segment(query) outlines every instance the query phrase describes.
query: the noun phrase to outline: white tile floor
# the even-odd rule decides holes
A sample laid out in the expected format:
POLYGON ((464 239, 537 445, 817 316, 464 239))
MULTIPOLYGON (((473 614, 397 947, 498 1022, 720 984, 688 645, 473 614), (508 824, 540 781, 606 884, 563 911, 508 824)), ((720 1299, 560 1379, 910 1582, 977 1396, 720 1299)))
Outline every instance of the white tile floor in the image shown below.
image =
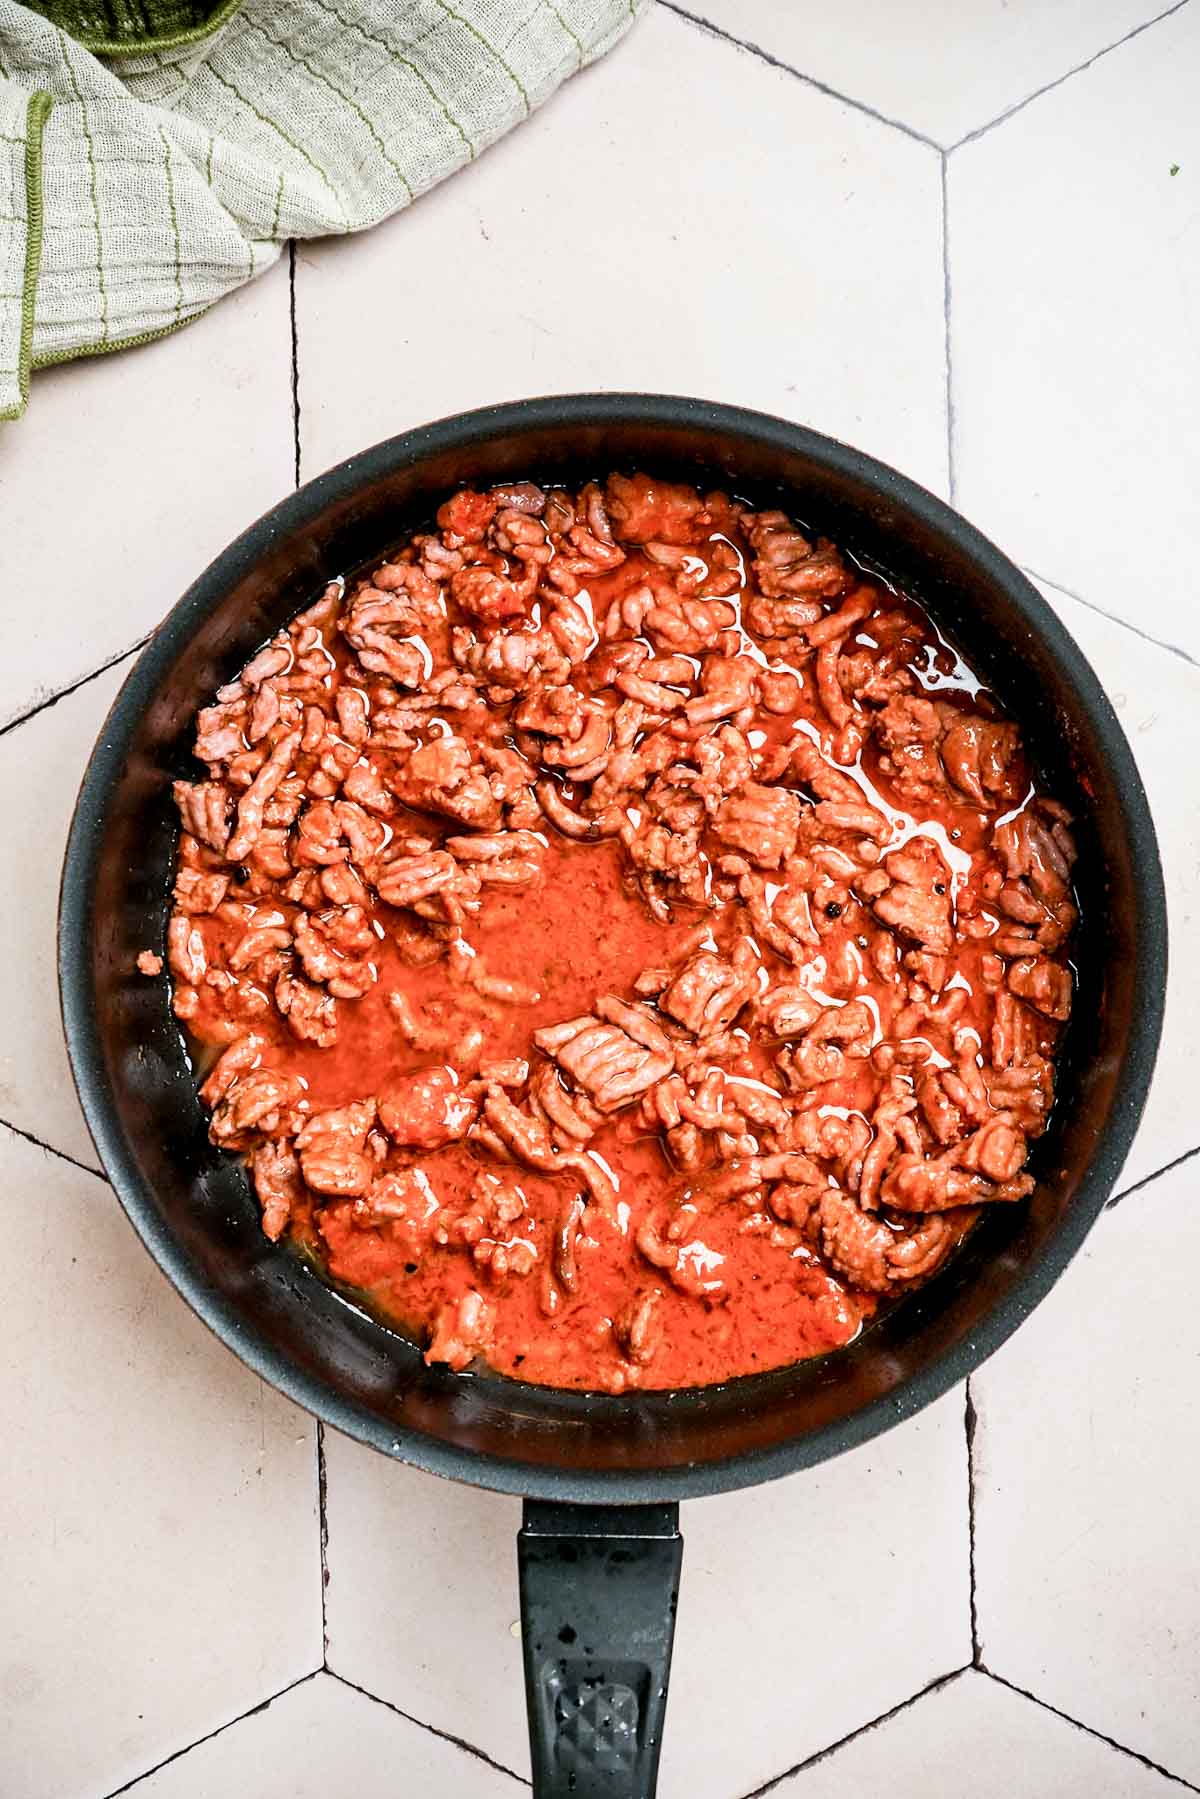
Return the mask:
MULTIPOLYGON (((1173 925, 1171 988, 1160 1071, 1113 1210, 1044 1307, 962 1393, 815 1475, 685 1508, 686 1564, 662 1799, 741 1799, 782 1775, 787 1799, 1144 1796, 1200 1786, 1200 1586, 1195 1213, 1200 962, 1192 926, 1200 885, 1200 626, 1189 588, 1200 547, 1200 109, 1200 1, 971 0, 796 8, 781 0, 692 0, 716 31, 660 3, 614 53, 448 186, 365 238, 299 248, 294 283, 303 475, 425 417, 521 393, 635 385, 735 399, 805 420, 877 452, 956 501, 1037 575, 1122 712, 1159 824, 1173 925), (547 253, 564 217, 580 221, 570 273, 547 253)), ((315 1428, 211 1341, 146 1260, 100 1178, 68 1080, 53 985, 53 908, 63 837, 80 769, 134 645, 227 538, 293 483, 289 269, 285 265, 174 340, 37 379, 27 420, 0 435, 0 773, 10 845, 0 904, 7 1023, 0 1055, 0 1168, 6 1260, 0 1485, 0 1785, 1 1798, 298 1799, 327 1792, 474 1799, 510 1792, 525 1768, 510 1501, 444 1485, 326 1437, 328 1583, 322 1620, 315 1428)))

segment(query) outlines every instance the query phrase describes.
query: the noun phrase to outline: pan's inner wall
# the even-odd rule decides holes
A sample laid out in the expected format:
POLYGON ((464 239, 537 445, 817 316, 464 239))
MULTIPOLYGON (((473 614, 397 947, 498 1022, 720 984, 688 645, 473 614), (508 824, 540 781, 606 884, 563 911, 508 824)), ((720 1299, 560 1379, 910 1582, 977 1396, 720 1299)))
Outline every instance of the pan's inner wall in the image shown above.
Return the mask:
POLYGON ((380 1447, 484 1483, 649 1499, 652 1471, 673 1471, 681 1491, 736 1483, 716 1465, 781 1451, 781 1467, 818 1459, 932 1397, 968 1366, 985 1320, 1009 1330, 1040 1294, 1116 1179, 1149 1070, 1126 1065, 1138 1004, 1156 1005, 1161 926, 1139 900, 1138 855, 1156 865, 1153 836, 1122 773, 1128 753, 1109 711, 1081 700, 1073 645, 1033 631, 1014 596, 1029 591, 1014 569, 926 499, 843 448, 746 414, 735 428, 696 405, 690 417, 587 419, 546 401, 500 431, 486 413, 413 435, 405 455, 383 446, 289 500, 202 577, 133 673, 96 750, 66 879, 94 879, 93 899, 74 947, 63 914, 66 1017, 88 1015, 73 1044, 84 1100, 123 1198, 149 1244, 223 1335, 287 1388, 295 1370, 321 1383, 296 1394, 380 1447), (138 950, 162 941, 176 832, 170 780, 189 771, 194 713, 263 640, 317 594, 326 579, 376 560, 458 485, 529 477, 575 485, 601 471, 637 466, 777 504, 880 569, 919 598, 1019 722, 1048 786, 1077 812, 1082 922, 1075 951, 1080 986, 1064 1048, 1056 1116, 1036 1150, 1037 1191, 1028 1205, 992 1209, 940 1276, 889 1312, 850 1349, 797 1367, 683 1395, 586 1396, 428 1370, 414 1347, 337 1296, 290 1251, 267 1243, 241 1166, 215 1152, 163 988, 132 973, 138 950), (89 964, 73 980, 69 963, 80 946, 89 964), (524 1465, 520 1478, 479 1457, 524 1465))

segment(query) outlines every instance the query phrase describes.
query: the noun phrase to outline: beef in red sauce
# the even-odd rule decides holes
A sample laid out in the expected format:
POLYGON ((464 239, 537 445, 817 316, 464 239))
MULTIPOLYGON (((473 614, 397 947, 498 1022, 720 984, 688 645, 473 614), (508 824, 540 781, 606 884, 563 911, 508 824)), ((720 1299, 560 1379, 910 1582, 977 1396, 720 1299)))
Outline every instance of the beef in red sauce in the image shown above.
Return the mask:
POLYGON ((781 514, 645 477, 614 475, 575 494, 527 485, 457 495, 367 579, 332 585, 200 713, 195 750, 208 775, 175 785, 182 830, 167 947, 175 1012, 211 1062, 202 1089, 215 1145, 246 1157, 269 1238, 290 1235, 455 1370, 479 1361, 534 1382, 611 1390, 708 1384, 845 1345, 879 1306, 937 1270, 986 1206, 1027 1195, 1026 1153, 1052 1107, 1054 1044, 1071 1005, 1071 821, 1034 783, 1017 733, 916 606, 781 514))

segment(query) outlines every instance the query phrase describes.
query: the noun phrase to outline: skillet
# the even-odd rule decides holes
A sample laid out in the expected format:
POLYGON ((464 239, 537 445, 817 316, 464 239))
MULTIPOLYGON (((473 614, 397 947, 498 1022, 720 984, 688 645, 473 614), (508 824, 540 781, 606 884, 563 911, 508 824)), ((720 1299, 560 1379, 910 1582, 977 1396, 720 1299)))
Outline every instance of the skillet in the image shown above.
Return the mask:
POLYGON ((1140 1115, 1160 1035, 1167 961, 1165 900, 1153 824, 1131 752, 1107 698, 1068 632, 1016 566, 940 500, 872 458, 795 424, 738 408, 680 397, 609 394, 547 397, 461 414, 381 443, 313 480, 250 527, 193 583, 141 655, 113 705, 84 776, 62 872, 59 953, 62 1011, 74 1075, 92 1136, 118 1197, 149 1251, 196 1313, 258 1374, 334 1428, 429 1472, 526 1497, 518 1548, 530 1734, 538 1799, 648 1799, 655 1788, 682 1550, 677 1502, 785 1475, 861 1443, 945 1393, 1008 1337, 1059 1276, 1114 1187, 1140 1115), (268 1243, 241 1163, 214 1150, 166 986, 133 973, 138 950, 163 943, 177 830, 170 781, 196 773, 189 747, 195 712, 259 645, 338 575, 375 563, 458 485, 531 479, 577 486, 600 472, 636 467, 780 506, 913 594, 1019 723, 1035 765, 1076 816, 1081 917, 1074 950, 1078 994, 1059 1056, 1057 1107, 1029 1162, 1038 1186, 1019 1206, 992 1207, 936 1278, 895 1305, 843 1350, 796 1366, 703 1389, 624 1396, 557 1391, 491 1375, 426 1368, 419 1347, 328 1284, 290 1248, 268 1243))

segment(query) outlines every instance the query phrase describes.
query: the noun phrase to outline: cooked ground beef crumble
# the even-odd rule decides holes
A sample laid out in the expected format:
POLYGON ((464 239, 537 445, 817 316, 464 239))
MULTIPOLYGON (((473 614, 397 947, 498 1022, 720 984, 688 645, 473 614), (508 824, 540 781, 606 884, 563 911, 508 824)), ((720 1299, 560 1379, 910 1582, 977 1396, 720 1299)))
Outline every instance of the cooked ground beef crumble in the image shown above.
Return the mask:
POLYGON ((428 1360, 580 1388, 681 1387, 780 1365, 849 1342, 882 1300, 933 1273, 987 1205, 1027 1195, 1027 1143, 1044 1129, 1053 1098, 1052 1053, 1072 998, 1069 816, 1032 781, 1017 732, 918 607, 782 514, 642 476, 614 475, 575 494, 525 484, 457 495, 368 578, 327 592, 261 650, 199 717, 195 750, 208 775, 175 786, 182 827, 167 948, 175 1012, 213 1061, 202 1086, 214 1143, 247 1158, 269 1238, 290 1233, 383 1312, 423 1335, 428 1360))

